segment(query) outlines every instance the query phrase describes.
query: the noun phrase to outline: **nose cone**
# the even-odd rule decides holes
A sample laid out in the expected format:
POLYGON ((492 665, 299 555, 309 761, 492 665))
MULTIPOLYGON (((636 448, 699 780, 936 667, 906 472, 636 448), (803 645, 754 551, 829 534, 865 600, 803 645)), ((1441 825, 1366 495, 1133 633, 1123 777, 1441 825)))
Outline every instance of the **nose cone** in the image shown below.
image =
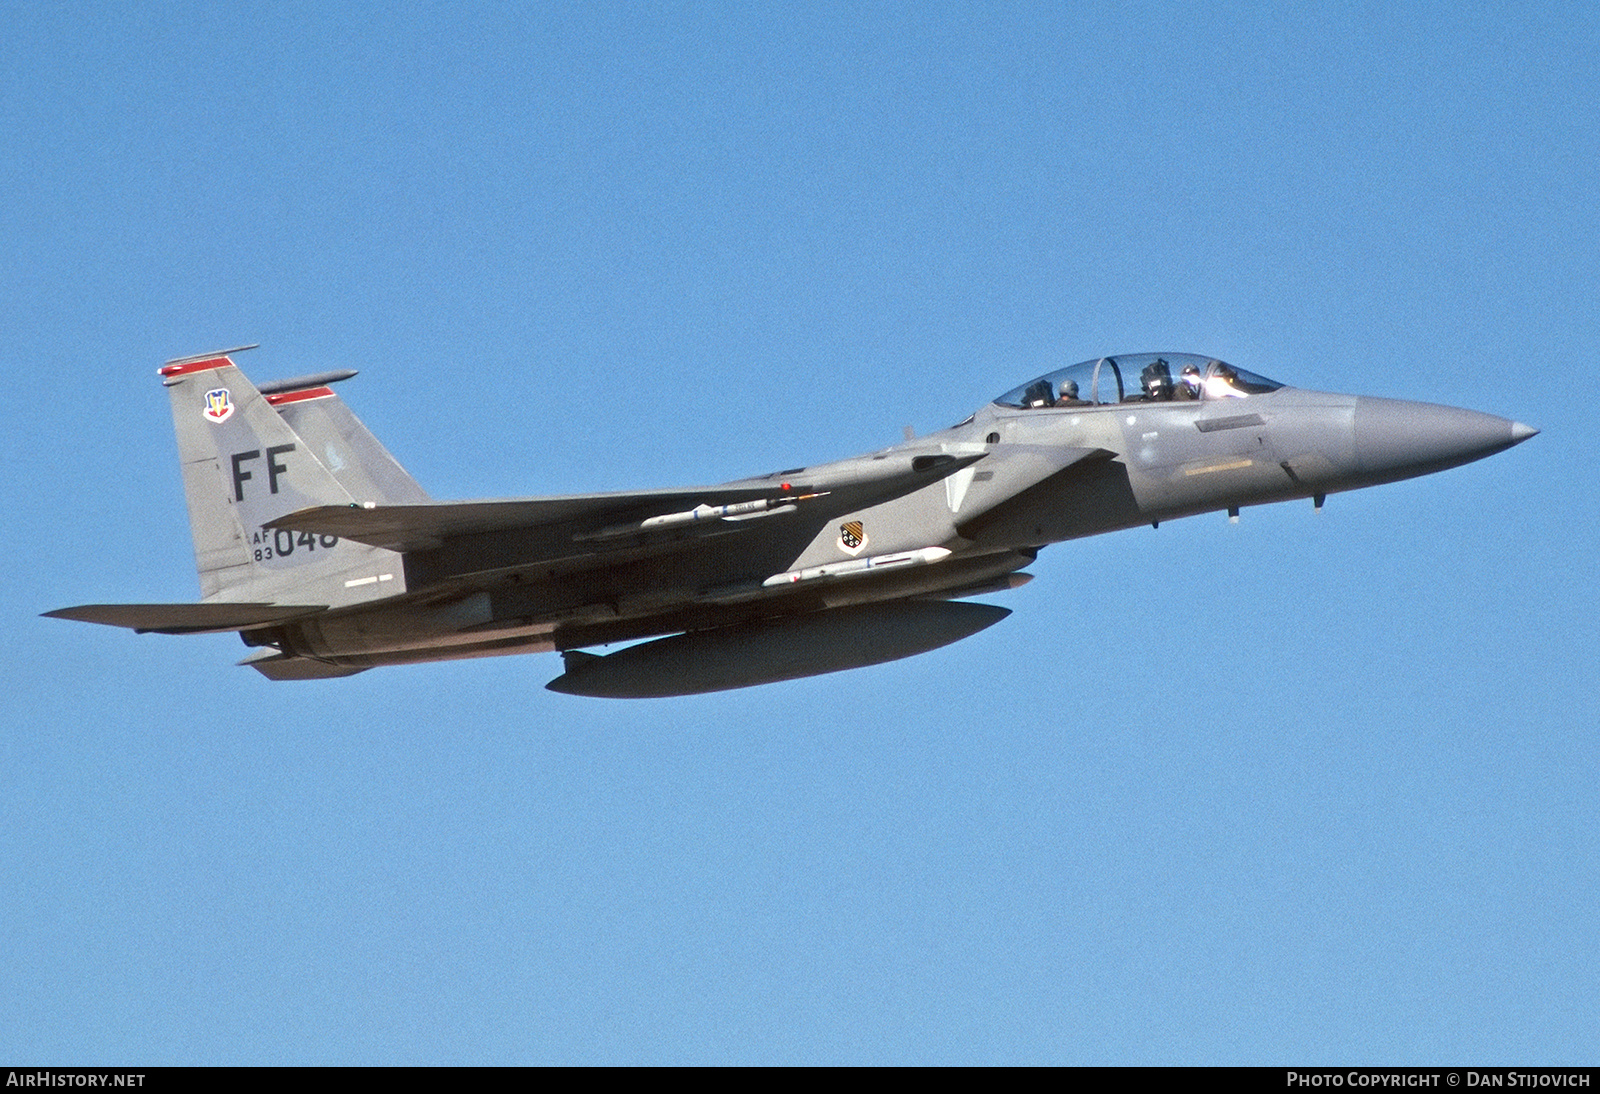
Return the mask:
POLYGON ((1538 431, 1519 422, 1479 412, 1424 403, 1363 397, 1357 399, 1354 417, 1354 455, 1362 472, 1376 482, 1410 477, 1457 466, 1497 453, 1535 435, 1538 431))

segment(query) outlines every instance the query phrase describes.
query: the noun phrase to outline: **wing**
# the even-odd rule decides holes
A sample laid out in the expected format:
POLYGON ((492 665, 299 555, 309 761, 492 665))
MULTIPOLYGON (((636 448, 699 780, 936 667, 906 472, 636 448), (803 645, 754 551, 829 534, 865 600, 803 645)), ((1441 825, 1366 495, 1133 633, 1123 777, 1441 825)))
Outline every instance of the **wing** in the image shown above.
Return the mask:
POLYGON ((834 512, 847 512, 907 494, 944 478, 984 458, 985 454, 892 454, 827 465, 808 475, 806 468, 719 486, 422 505, 308 507, 270 522, 265 526, 335 536, 401 552, 430 551, 453 539, 488 534, 540 530, 557 531, 563 552, 604 554, 609 546, 626 547, 666 533, 714 534, 743 531, 760 519, 804 507, 806 511, 824 519, 834 512))

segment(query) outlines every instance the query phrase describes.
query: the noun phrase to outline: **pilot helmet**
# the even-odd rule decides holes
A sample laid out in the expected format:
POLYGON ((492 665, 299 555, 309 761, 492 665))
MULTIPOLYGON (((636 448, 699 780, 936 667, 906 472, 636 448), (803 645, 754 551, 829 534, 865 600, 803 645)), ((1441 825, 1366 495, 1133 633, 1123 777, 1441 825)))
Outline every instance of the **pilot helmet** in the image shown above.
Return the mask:
POLYGON ((1060 394, 1062 398, 1075 399, 1079 398, 1079 386, 1075 380, 1065 380, 1060 387, 1060 394))

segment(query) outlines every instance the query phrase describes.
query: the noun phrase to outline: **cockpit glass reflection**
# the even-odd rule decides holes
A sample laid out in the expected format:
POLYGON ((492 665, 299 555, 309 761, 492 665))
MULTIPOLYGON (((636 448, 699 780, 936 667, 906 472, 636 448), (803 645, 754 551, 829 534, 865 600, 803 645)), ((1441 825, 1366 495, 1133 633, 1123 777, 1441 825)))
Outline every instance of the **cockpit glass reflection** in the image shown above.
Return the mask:
POLYGON ((1017 408, 1062 408, 1100 406, 1135 403, 1197 401, 1247 397, 1273 391, 1284 385, 1217 360, 1195 354, 1142 354, 1100 358, 1061 369, 1024 384, 995 400, 998 405, 1017 408))

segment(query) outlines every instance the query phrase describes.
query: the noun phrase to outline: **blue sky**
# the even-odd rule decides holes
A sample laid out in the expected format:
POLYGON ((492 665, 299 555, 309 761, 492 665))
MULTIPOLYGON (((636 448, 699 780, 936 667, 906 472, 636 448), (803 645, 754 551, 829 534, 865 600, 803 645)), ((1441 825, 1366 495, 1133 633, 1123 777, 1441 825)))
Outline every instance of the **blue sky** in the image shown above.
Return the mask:
POLYGON ((1595 434, 1591 413, 1600 277, 1600 16, 1575 4, 390 5, 6 5, 0 48, 0 348, 15 385, 0 432, 0 549, 12 562, 0 659, 0 1058, 17 1063, 917 1062, 1162 1063, 1593 1063, 1600 970, 1595 434), (1199 518, 1047 549, 1004 623, 956 646, 892 665, 714 696, 625 704, 546 693, 553 655, 380 670, 332 683, 272 684, 232 663, 246 652, 231 635, 180 640, 37 618, 60 605, 197 597, 166 399, 153 370, 167 358, 248 342, 240 363, 258 381, 350 366, 344 397, 435 497, 512 496, 709 482, 850 455, 949 424, 1032 375, 1107 352, 1200 351, 1296 386, 1449 403, 1528 421, 1543 435, 1480 464, 1328 501, 1199 518))

